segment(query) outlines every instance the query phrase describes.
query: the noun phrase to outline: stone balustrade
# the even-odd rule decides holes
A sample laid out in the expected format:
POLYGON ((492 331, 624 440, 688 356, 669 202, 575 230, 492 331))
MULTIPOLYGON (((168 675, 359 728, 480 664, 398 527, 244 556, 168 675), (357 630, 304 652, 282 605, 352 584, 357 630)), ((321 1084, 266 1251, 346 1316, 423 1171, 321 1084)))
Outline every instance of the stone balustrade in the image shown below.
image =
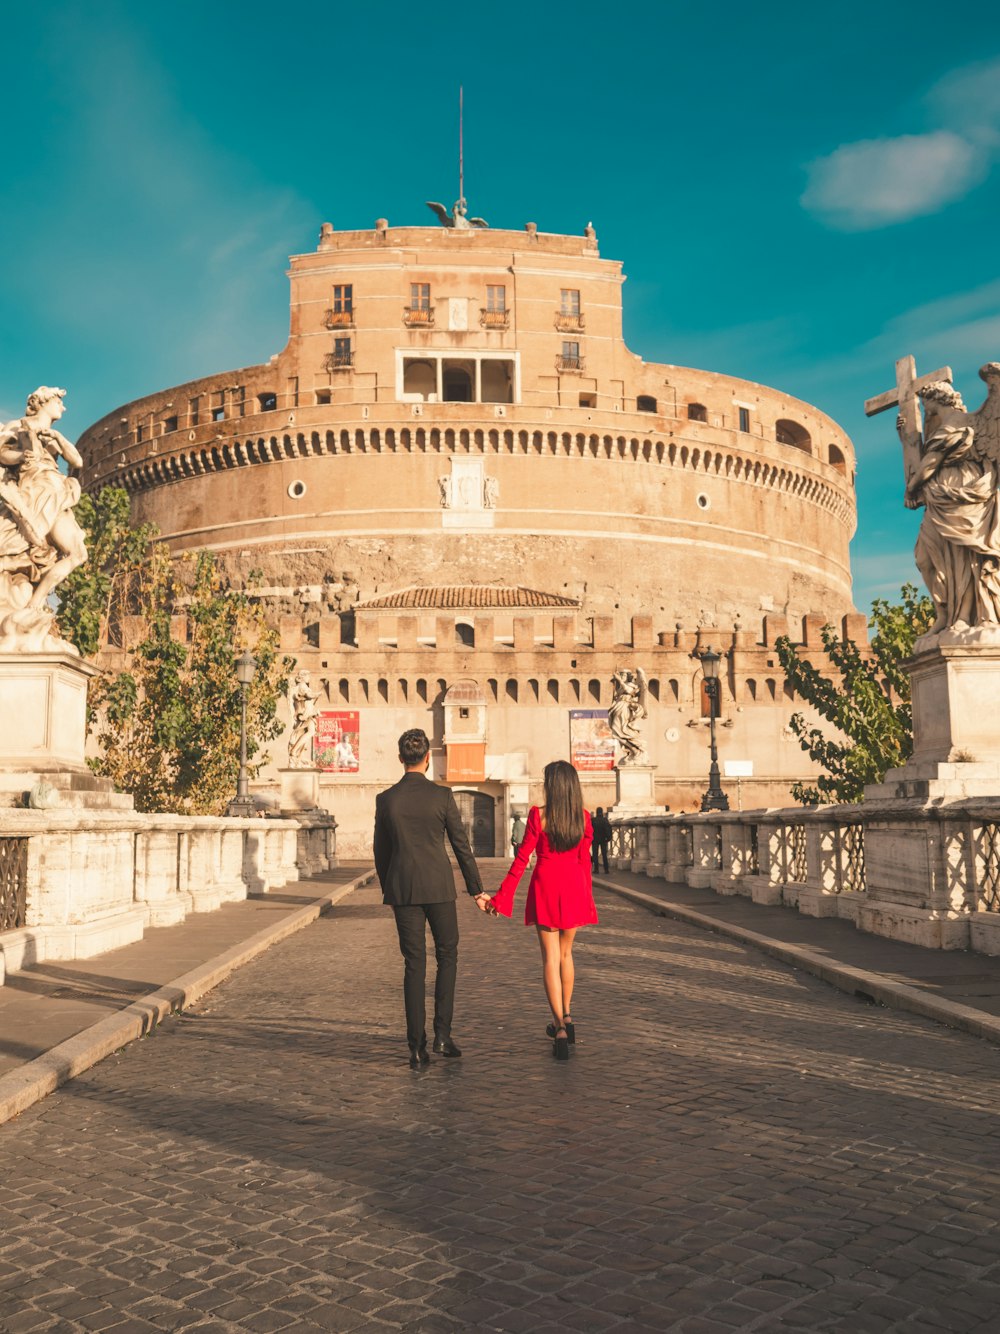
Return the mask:
POLYGON ((18 869, 5 872, 0 898, 16 915, 0 922, 0 984, 5 973, 43 960, 85 958, 140 939, 147 927, 179 924, 189 913, 215 910, 224 903, 279 889, 289 882, 333 865, 333 828, 309 830, 303 842, 298 821, 137 814, 132 812, 92 812, 76 809, 36 811, 5 808, 0 814, 0 854, 9 844, 20 856, 0 859, 0 864, 18 869), (15 873, 24 883, 13 884, 15 873))
POLYGON ((612 820, 611 864, 618 869, 729 895, 744 895, 759 903, 786 905, 808 915, 845 918, 866 931, 927 946, 1000 954, 1000 798, 980 798, 921 805, 908 801, 879 801, 856 805, 636 817, 612 820))

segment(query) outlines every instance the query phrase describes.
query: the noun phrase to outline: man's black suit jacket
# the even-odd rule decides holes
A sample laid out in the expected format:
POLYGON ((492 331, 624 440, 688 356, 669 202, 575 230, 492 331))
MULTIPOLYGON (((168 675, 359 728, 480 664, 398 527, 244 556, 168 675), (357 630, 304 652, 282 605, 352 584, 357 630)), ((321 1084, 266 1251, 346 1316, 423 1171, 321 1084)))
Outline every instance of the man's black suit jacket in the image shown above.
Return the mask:
POLYGON ((437 785, 419 771, 409 771, 396 785, 376 796, 374 855, 384 903, 396 906, 442 902, 456 899, 454 877, 445 847, 446 836, 454 852, 470 895, 482 893, 482 881, 451 790, 437 785))

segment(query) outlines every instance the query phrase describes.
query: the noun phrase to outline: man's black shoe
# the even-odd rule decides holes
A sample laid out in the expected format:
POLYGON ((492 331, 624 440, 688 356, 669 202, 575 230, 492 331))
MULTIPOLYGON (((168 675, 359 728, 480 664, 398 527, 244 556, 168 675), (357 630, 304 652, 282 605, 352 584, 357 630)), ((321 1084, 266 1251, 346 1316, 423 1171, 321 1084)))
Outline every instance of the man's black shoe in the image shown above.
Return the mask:
POLYGON ((447 1058, 461 1058, 462 1052, 450 1038, 435 1038, 433 1042, 433 1051, 437 1054, 441 1055, 447 1058))
POLYGON ((415 1051, 411 1051, 409 1062, 411 1070, 420 1071, 426 1070, 430 1063, 430 1059, 425 1046, 415 1051))

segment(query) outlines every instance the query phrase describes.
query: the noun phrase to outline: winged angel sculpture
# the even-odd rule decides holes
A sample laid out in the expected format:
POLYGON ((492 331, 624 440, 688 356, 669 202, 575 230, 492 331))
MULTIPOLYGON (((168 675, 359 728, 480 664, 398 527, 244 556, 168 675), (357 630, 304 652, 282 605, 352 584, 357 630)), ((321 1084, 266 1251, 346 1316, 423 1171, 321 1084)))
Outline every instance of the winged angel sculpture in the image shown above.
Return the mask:
POLYGON ((624 753, 621 760, 621 765, 636 764, 643 758, 643 748, 639 733, 639 723, 648 716, 647 703, 647 678, 642 668, 637 667, 635 672, 625 669, 613 673, 613 697, 608 712, 609 727, 615 739, 621 746, 624 753))
POLYGON ((928 633, 1000 625, 1000 362, 990 362, 978 371, 987 386, 987 399, 977 412, 968 413, 959 393, 946 381, 933 381, 916 390, 925 408, 922 439, 910 439, 901 413, 896 423, 904 447, 918 445, 919 461, 907 483, 905 502, 908 508, 925 508, 915 547, 915 560, 936 608, 936 618, 928 633))
POLYGON ((28 397, 25 415, 0 427, 0 652, 78 651, 58 636, 48 596, 87 558, 84 535, 72 512, 81 495, 80 483, 59 468, 60 459, 73 469, 82 468, 83 460, 73 444, 56 429, 55 424, 63 414, 65 389, 42 386, 28 397))
POLYGON ((463 197, 455 202, 450 214, 441 203, 427 201, 427 205, 436 215, 444 227, 461 230, 482 229, 488 228, 489 224, 484 219, 477 217, 468 218, 467 213, 467 202, 463 197))

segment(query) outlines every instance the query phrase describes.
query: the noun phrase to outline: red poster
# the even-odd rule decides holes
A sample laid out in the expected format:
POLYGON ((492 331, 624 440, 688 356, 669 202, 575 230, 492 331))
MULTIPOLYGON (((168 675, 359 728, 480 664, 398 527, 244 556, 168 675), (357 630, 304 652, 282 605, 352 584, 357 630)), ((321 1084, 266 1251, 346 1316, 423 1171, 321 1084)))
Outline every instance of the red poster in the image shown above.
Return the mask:
POLYGON ((615 743, 608 722, 607 710, 570 710, 570 739, 571 763, 579 772, 605 771, 615 769, 615 743))
POLYGON ((314 759, 317 766, 325 772, 340 773, 358 773, 360 763, 360 724, 358 711, 332 711, 319 713, 316 719, 316 732, 314 740, 314 759))

